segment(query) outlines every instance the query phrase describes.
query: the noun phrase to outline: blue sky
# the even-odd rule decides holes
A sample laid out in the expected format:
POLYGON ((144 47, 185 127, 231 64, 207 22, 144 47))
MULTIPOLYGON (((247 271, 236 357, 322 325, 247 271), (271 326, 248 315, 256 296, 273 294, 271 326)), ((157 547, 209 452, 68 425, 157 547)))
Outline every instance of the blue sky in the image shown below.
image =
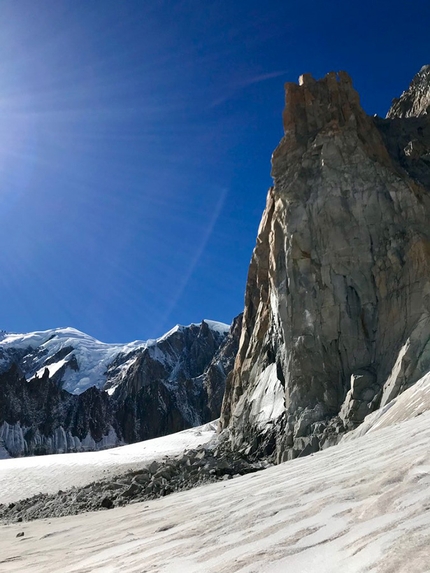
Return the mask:
POLYGON ((345 69, 350 73, 367 113, 385 115, 392 98, 399 95, 422 65, 430 63, 430 2, 417 0, 412 5, 404 2, 272 1, 198 0, 0 0, 0 329, 22 332, 70 325, 107 342, 157 337, 177 323, 186 324, 208 318, 228 322, 242 310, 247 270, 270 183, 270 155, 282 136, 283 84, 308 71, 318 78, 332 70, 345 69))

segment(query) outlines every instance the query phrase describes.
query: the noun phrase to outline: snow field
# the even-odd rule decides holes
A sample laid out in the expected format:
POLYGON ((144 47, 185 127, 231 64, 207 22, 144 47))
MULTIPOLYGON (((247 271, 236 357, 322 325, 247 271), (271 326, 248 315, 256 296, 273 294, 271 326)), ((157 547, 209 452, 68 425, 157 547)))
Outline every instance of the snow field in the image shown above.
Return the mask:
POLYGON ((211 440, 216 434, 216 422, 180 432, 175 434, 120 447, 94 452, 84 452, 17 458, 12 458, 0 460, 0 503, 11 503, 41 493, 56 493, 60 489, 65 490, 74 486, 78 487, 139 468, 144 464, 156 460, 160 460, 167 455, 175 455, 187 449, 194 448, 211 440))
MULTIPOLYGON (((358 429, 337 446, 305 458, 300 458, 260 472, 170 495, 164 498, 91 514, 0 526, 0 572, 87 573, 135 572, 194 573, 422 573, 430 571, 430 377, 426 375, 418 383, 380 411, 370 415, 358 429)), ((215 424, 146 442, 99 452, 4 460, 0 462, 0 502, 15 500, 43 491, 51 492, 115 475, 167 454, 172 455, 214 438, 215 424)))
MULTIPOLYGON (((149 502, 130 505, 122 508, 70 517, 0 526, 1 551, 0 571, 14 572, 75 573, 92 572, 235 573, 316 573, 360 572, 411 573, 430 571, 430 411, 418 417, 396 424, 313 455, 225 482, 219 482, 149 502), (24 531, 24 537, 15 536, 24 531)), ((19 478, 24 488, 29 477, 23 471, 19 478)), ((59 456, 50 456, 53 465, 59 456)))

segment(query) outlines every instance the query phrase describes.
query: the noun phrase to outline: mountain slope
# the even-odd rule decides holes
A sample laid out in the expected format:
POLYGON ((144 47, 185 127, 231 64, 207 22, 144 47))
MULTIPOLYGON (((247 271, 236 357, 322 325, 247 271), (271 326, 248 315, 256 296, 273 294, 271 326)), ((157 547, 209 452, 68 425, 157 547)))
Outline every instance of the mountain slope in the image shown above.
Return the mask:
POLYGON ((123 474, 129 471, 139 469, 143 464, 161 460, 168 455, 175 455, 189 449, 205 444, 214 438, 216 434, 216 424, 210 423, 205 425, 185 430, 177 433, 132 444, 93 452, 80 452, 42 456, 25 457, 5 459, 0 462, 0 504, 16 502, 26 497, 30 497, 41 492, 51 494, 74 487, 82 487, 94 481, 98 481, 123 474))
POLYGON ((13 363, 17 364, 28 380, 36 376, 41 377, 47 367, 50 378, 64 389, 73 394, 78 394, 93 386, 103 388, 107 381, 107 369, 117 356, 123 356, 122 364, 126 363, 138 352, 157 342, 155 341, 144 342, 138 341, 125 345, 115 344, 105 344, 73 328, 59 328, 50 330, 23 334, 12 334, 4 333, 0 343, 0 371, 6 371, 13 363))
MULTIPOLYGON (((201 325, 193 324, 186 327, 177 325, 160 338, 146 341, 136 341, 126 344, 109 344, 101 342, 88 335, 73 328, 61 328, 24 334, 11 334, 3 332, 0 338, 0 373, 8 370, 12 363, 16 363, 27 379, 43 375, 45 368, 48 368, 50 378, 65 390, 73 394, 80 394, 90 387, 95 386, 100 389, 111 389, 122 381, 127 371, 144 351, 166 363, 171 361, 173 366, 177 364, 179 348, 175 354, 174 345, 170 344, 173 338, 181 338, 181 333, 196 332, 201 325)), ((216 341, 227 335, 230 326, 214 321, 204 321, 216 341)))
POLYGON ((412 81, 408 89, 402 93, 400 97, 393 100, 392 105, 387 115, 387 118, 395 118, 418 117, 430 114, 430 65, 424 65, 412 81))

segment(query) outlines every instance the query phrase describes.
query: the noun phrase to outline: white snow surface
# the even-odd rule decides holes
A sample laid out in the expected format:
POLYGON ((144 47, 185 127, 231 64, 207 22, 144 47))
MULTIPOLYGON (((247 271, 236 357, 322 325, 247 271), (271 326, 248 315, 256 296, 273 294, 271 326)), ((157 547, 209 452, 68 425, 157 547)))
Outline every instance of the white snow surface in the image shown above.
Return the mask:
POLYGON ((209 328, 214 331, 224 335, 228 333, 231 325, 206 319, 203 321, 208 324, 209 328))
MULTIPOLYGON (((365 435, 305 458, 296 459, 260 472, 175 494, 156 500, 90 514, 1 526, 0 572, 82 573, 86 572, 235 573, 366 573, 422 573, 430 571, 430 410, 416 416, 418 409, 411 409, 406 420, 395 419, 365 435)), ((54 471, 59 460, 67 456, 49 456, 49 463, 35 459, 3 460, 0 465, 10 463, 10 473, 0 486, 2 492, 6 483, 17 499, 34 490, 32 480, 56 481, 56 488, 64 482, 64 477, 54 471), (24 464, 41 464, 30 472, 24 464)), ((82 476, 83 462, 68 467, 67 472, 82 476)), ((77 459, 97 459, 108 452, 94 454, 77 454, 77 459)), ((404 395, 411 405, 418 396, 412 387, 404 395)), ((423 382, 420 389, 423 396, 428 392, 423 382)), ((90 461, 84 470, 91 472, 90 461)), ((112 452, 126 452, 125 447, 112 452)))
POLYGON ((145 463, 155 460, 160 460, 166 455, 175 455, 185 450, 206 443, 216 435, 216 421, 205 425, 166 436, 115 448, 98 451, 3 459, 0 459, 0 503, 10 503, 40 493, 54 493, 76 486, 83 486, 94 481, 105 479, 140 467, 145 463))
MULTIPOLYGON (((0 344, 6 352, 10 348, 38 348, 41 352, 40 358, 34 365, 26 377, 31 378, 37 373, 38 377, 43 374, 46 357, 54 355, 67 347, 73 347, 69 355, 75 355, 80 370, 76 371, 69 368, 65 374, 63 388, 74 394, 80 394, 90 387, 95 386, 102 388, 105 382, 105 373, 108 366, 119 353, 128 353, 138 348, 144 348, 156 341, 135 341, 128 344, 110 344, 104 343, 76 329, 68 327, 22 334, 7 334, 0 344)), ((48 366, 51 376, 67 361, 63 359, 48 366)))
MULTIPOLYGON (((47 357, 53 356, 67 347, 73 348, 67 356, 47 366, 51 376, 61 368, 74 355, 79 366, 77 371, 67 367, 63 377, 63 388, 73 394, 79 394, 93 386, 103 388, 106 381, 106 372, 107 368, 119 354, 127 354, 136 350, 154 347, 160 342, 179 330, 188 328, 184 326, 178 325, 159 338, 143 341, 139 340, 124 344, 118 343, 104 343, 76 329, 69 327, 53 329, 22 334, 16 334, 4 333, 4 337, 0 341, 0 346, 6 353, 12 349, 24 349, 31 348, 40 350, 40 356, 32 365, 27 375, 28 379, 35 375, 42 376, 44 371, 47 357)), ((229 329, 228 325, 210 320, 204 320, 214 332, 225 334, 229 329)), ((133 359, 123 367, 131 364, 133 359)))

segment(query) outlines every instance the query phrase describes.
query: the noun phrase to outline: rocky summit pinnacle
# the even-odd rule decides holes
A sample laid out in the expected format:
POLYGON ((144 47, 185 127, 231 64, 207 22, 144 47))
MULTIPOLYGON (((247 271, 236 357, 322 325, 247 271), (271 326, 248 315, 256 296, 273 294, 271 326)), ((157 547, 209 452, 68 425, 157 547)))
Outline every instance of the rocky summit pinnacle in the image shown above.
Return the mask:
POLYGON ((279 461, 306 454, 336 442, 343 431, 355 427, 369 413, 388 402, 430 370, 430 116, 423 110, 430 95, 427 65, 400 100, 414 87, 415 94, 401 114, 394 104, 386 120, 366 116, 347 72, 331 73, 319 81, 305 73, 296 84, 286 83, 286 107, 283 115, 284 135, 272 158, 273 186, 269 192, 249 270, 240 345, 234 369, 227 382, 220 427, 227 432, 232 447, 257 455, 271 455, 279 461))

